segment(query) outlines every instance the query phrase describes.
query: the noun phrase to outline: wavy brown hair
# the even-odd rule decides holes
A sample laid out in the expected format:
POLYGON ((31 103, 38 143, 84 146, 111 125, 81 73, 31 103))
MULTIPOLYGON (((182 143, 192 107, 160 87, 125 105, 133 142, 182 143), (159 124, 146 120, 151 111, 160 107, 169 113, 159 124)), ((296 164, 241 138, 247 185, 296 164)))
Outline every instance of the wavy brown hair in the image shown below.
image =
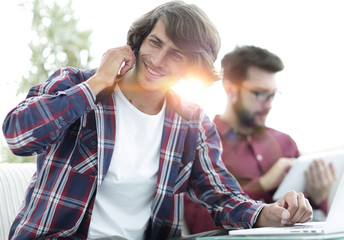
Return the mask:
POLYGON ((242 46, 238 46, 231 52, 226 54, 221 61, 221 65, 223 70, 223 79, 228 80, 236 84, 240 84, 246 80, 248 72, 249 67, 256 67, 272 73, 275 73, 283 70, 284 66, 282 60, 275 54, 270 52, 266 49, 254 46, 246 45, 242 46))
POLYGON ((192 66, 188 73, 196 77, 201 78, 209 82, 212 82, 219 79, 219 77, 213 65, 217 57, 220 46, 220 38, 217 30, 214 25, 209 19, 203 10, 193 4, 187 4, 181 1, 172 1, 161 5, 149 12, 145 14, 133 23, 130 28, 127 37, 127 42, 132 48, 136 56, 137 55, 143 40, 146 38, 154 27, 159 18, 164 22, 166 29, 166 34, 172 41, 186 56, 190 62, 192 66))

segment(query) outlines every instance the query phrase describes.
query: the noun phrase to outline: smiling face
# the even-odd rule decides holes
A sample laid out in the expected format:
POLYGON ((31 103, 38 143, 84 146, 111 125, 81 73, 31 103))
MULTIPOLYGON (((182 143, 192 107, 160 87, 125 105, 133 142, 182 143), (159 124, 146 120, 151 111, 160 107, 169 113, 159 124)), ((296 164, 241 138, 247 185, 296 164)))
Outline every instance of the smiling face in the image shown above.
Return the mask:
POLYGON ((186 56, 182 53, 166 35, 164 22, 162 20, 158 20, 156 24, 148 36, 144 39, 140 48, 139 55, 136 64, 136 71, 137 81, 141 88, 148 91, 165 91, 183 77, 187 68, 188 61, 186 56))
POLYGON ((237 100, 233 104, 233 109, 238 118, 241 125, 248 127, 264 127, 267 116, 271 109, 271 105, 276 88, 275 74, 255 67, 250 67, 248 70, 247 78, 241 85, 241 87, 238 87, 237 93, 238 95, 237 100))

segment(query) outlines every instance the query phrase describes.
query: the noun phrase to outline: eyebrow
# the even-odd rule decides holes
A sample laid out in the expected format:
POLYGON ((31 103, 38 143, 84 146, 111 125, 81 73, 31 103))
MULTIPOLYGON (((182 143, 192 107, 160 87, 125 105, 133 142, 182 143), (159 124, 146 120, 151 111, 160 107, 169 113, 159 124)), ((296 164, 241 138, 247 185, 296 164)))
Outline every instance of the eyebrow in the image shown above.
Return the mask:
POLYGON ((273 90, 265 88, 266 87, 256 86, 244 86, 243 84, 243 87, 248 89, 252 91, 261 92, 274 92, 278 91, 278 88, 273 89, 273 90))
POLYGON ((154 39, 161 43, 164 44, 164 43, 159 37, 154 34, 152 34, 147 37, 151 37, 156 38, 154 39))
POLYGON ((277 91, 277 88, 273 89, 274 90, 263 88, 259 88, 261 87, 257 88, 252 88, 251 90, 263 92, 273 92, 277 91))

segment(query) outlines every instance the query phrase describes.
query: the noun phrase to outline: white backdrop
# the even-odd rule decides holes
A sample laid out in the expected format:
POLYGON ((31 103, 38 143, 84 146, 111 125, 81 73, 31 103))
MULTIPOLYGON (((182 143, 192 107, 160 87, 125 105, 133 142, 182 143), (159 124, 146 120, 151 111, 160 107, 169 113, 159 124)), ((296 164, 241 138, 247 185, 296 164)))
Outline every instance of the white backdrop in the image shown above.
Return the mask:
MULTIPOLYGON (((267 122, 268 126, 281 130, 289 134, 294 138, 302 152, 311 152, 344 146, 344 115, 342 105, 344 101, 344 76, 343 72, 344 40, 343 28, 344 18, 343 10, 344 2, 340 0, 278 0, 242 1, 230 0, 185 0, 189 3, 195 3, 205 11, 218 28, 222 41, 222 46, 215 66, 220 70, 220 61, 223 55, 231 50, 237 45, 248 44, 266 48, 280 56, 285 65, 285 70, 278 75, 279 90, 283 93, 274 103, 274 107, 269 116, 267 122)), ((27 72, 29 67, 30 53, 27 45, 30 39, 30 31, 31 17, 30 11, 16 5, 16 1, 6 1, 2 0, 0 4, 0 27, 1 31, 0 46, 0 83, 1 95, 0 122, 2 123, 6 113, 18 103, 24 96, 16 97, 16 88, 21 76, 27 72)), ((126 34, 129 27, 135 19, 156 6, 166 1, 161 0, 149 1, 139 0, 125 1, 103 0, 94 1, 74 0, 73 5, 77 15, 80 19, 80 29, 93 29, 91 54, 94 58, 91 67, 97 67, 101 56, 108 48, 120 46, 126 44, 126 34)), ((222 112, 225 106, 225 97, 219 81, 210 89, 194 86, 192 92, 177 88, 180 93, 199 103, 211 117, 222 112)))

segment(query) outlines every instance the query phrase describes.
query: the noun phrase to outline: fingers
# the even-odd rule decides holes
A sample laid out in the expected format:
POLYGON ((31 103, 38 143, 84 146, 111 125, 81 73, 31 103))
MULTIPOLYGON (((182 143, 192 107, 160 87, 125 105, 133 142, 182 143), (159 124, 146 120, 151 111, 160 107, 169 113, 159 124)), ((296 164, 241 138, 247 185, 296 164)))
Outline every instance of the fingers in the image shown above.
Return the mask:
POLYGON ((278 205, 287 209, 290 215, 286 219, 286 213, 280 215, 281 219, 281 224, 286 225, 293 224, 299 222, 299 223, 304 222, 310 221, 312 218, 312 208, 308 200, 304 197, 303 193, 297 193, 294 191, 289 191, 283 198, 276 202, 278 205))
POLYGON ((308 199, 304 197, 303 193, 298 193, 297 196, 296 206, 288 207, 288 210, 290 213, 289 223, 293 224, 299 222, 297 223, 301 223, 309 221, 312 219, 312 208, 310 204, 308 199))
POLYGON ((119 71, 119 75, 123 75, 128 72, 128 71, 134 67, 135 61, 136 58, 134 53, 130 47, 128 45, 129 49, 127 48, 126 47, 127 55, 124 56, 122 65, 119 71))
POLYGON ((286 210, 285 210, 281 213, 280 217, 281 215, 281 224, 284 225, 285 225, 289 223, 288 219, 290 218, 290 212, 286 210))
POLYGON ((117 75, 118 74, 122 75, 129 71, 130 69, 134 67, 135 61, 135 56, 133 52, 130 47, 130 46, 127 45, 122 47, 109 49, 103 55, 101 63, 98 69, 97 73, 110 79, 114 79, 117 75))
POLYGON ((337 178, 336 171, 332 162, 329 164, 329 170, 330 168, 331 175, 333 178, 333 183, 337 178))
POLYGON ((287 218, 282 218, 284 216, 281 216, 281 220, 281 224, 285 225, 286 224, 292 224, 291 220, 292 220, 296 213, 299 206, 298 199, 298 194, 294 191, 289 191, 282 199, 284 200, 280 202, 284 205, 280 205, 289 211, 289 217, 287 218))
POLYGON ((322 183, 323 185, 327 184, 330 180, 330 174, 327 167, 325 163, 322 159, 315 159, 312 163, 310 167, 311 168, 311 172, 313 176, 313 181, 314 179, 315 183, 322 183))
POLYGON ((127 45, 122 47, 109 49, 104 53, 102 57, 101 62, 95 74, 86 81, 90 87, 95 95, 96 95, 107 87, 111 87, 114 83, 120 81, 122 78, 118 76, 126 73, 132 68, 134 67, 135 61, 135 56, 129 45, 127 45))
POLYGON ((336 179, 336 175, 334 167, 332 163, 328 165, 321 159, 315 159, 311 164, 309 168, 305 173, 307 181, 306 188, 307 192, 310 196, 312 200, 315 204, 319 204, 325 200, 328 196, 329 191, 331 186, 336 179))
POLYGON ((325 187, 327 187, 333 183, 336 177, 336 175, 334 167, 332 163, 331 162, 328 166, 323 159, 315 159, 311 164, 309 169, 310 171, 311 176, 311 180, 325 187))
POLYGON ((312 208, 309 203, 308 199, 306 199, 302 193, 297 193, 294 191, 290 191, 275 203, 265 205, 259 215, 256 223, 256 227, 270 226, 287 225, 291 225, 297 223, 301 223, 309 221, 312 219, 312 208))

